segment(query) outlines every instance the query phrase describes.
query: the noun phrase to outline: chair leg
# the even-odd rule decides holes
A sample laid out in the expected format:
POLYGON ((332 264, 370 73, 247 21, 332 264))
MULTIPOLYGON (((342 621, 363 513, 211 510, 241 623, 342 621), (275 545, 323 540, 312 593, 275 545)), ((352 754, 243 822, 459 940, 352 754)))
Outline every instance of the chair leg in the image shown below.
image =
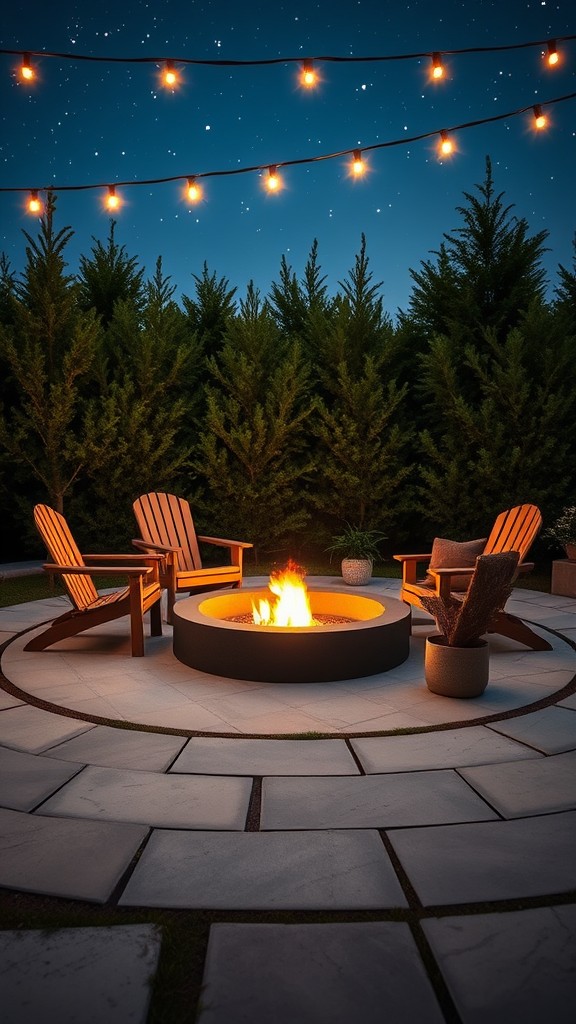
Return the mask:
POLYGON ((503 612, 499 612, 492 623, 489 632, 505 636, 517 641, 536 651, 547 651, 553 649, 551 644, 545 639, 534 632, 527 624, 517 617, 509 613, 503 612))
POLYGON ((83 630, 84 624, 80 621, 69 612, 67 612, 55 619, 49 627, 41 633, 34 637, 25 645, 24 650, 36 652, 42 651, 59 641, 75 635, 83 630))
POLYGON ((150 614, 151 636, 161 636, 162 634, 161 594, 158 599, 150 608, 150 614))

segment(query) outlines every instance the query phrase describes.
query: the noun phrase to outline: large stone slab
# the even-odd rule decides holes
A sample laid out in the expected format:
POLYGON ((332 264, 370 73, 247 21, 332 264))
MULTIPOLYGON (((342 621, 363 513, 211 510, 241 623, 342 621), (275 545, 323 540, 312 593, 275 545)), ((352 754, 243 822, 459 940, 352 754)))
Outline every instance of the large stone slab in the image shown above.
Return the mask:
POLYGON ((524 759, 539 756, 519 744, 501 737, 494 737, 484 726, 472 726, 467 728, 398 736, 351 739, 351 745, 367 773, 377 773, 446 768, 524 759))
POLYGON ((303 909, 367 909, 406 906, 406 900, 380 837, 373 831, 344 831, 293 833, 239 833, 186 832, 162 830, 153 833, 120 899, 122 905, 238 910, 303 909))
POLYGON ((174 773, 180 772, 255 776, 272 775, 300 776, 305 775, 359 775, 359 770, 344 740, 276 740, 236 738, 196 737, 189 741, 170 769, 174 773))
POLYGON ((566 892, 576 888, 576 811, 533 818, 432 828, 419 828, 389 831, 389 837, 421 901, 427 906, 545 896, 566 892))
POLYGON ((568 708, 551 706, 528 714, 490 724, 491 729, 528 745, 546 754, 559 753, 576 749, 576 714, 568 708))
POLYGON ((0 808, 0 886, 24 891, 102 903, 108 899, 149 832, 144 826, 91 821, 49 818, 0 808))
POLYGON ((494 819, 497 815, 452 771, 429 772, 344 778, 264 779, 262 789, 261 829, 278 829, 380 828, 494 819))
POLYGON ((117 1024, 145 1024, 150 1001, 151 981, 156 969, 160 951, 161 933, 154 925, 139 924, 97 928, 93 927, 61 929, 54 931, 0 931, 0 973, 2 977, 2 1010, 5 1020, 18 1024, 37 1024, 41 1021, 51 1024, 117 1024))
POLYGON ((555 755, 535 761, 531 760, 497 766, 486 766, 460 769, 460 774, 493 806, 505 817, 510 818, 568 810, 576 807, 576 751, 555 755))
POLYGON ((424 1024, 443 1024, 444 1019, 407 923, 368 922, 364 923, 286 925, 278 924, 216 924, 211 926, 203 983, 202 1007, 198 1024, 225 1024, 247 1022, 254 1024, 349 1024, 381 1024, 385 1022, 418 1021, 424 1024))
POLYGON ((154 771, 165 771, 179 753, 186 742, 185 738, 172 735, 101 726, 97 726, 88 732, 51 748, 46 756, 60 759, 86 763, 97 766, 154 771))
POLYGON ((173 776, 151 772, 120 770, 90 766, 44 804, 42 814, 138 823, 169 828, 244 829, 252 785, 252 779, 203 776, 173 776))
POLYGON ((27 751, 31 753, 40 753, 55 744, 94 728, 92 723, 52 713, 30 705, 23 705, 0 711, 0 743, 13 748, 27 751))
POLYGON ((59 762, 48 758, 0 746, 0 806, 23 811, 31 810, 62 786, 83 767, 79 764, 59 762))
POLYGON ((574 1024, 576 1005, 576 906, 556 906, 511 912, 423 920, 422 926, 464 1024, 509 1024, 513 1021, 533 1022, 548 1021, 558 1024, 574 1024))

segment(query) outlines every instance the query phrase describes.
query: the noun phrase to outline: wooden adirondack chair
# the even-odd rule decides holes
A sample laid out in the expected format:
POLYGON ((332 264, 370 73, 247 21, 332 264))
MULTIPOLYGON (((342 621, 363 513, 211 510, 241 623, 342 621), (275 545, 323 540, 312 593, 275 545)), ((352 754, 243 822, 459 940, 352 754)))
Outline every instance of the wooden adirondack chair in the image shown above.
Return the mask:
POLYGON ((161 588, 159 580, 159 556, 145 557, 141 555, 115 555, 103 554, 82 556, 74 540, 65 518, 47 505, 39 504, 34 509, 35 524, 54 563, 43 565, 46 572, 60 576, 74 607, 54 620, 47 630, 30 640, 24 649, 28 651, 40 651, 61 640, 77 634, 89 628, 126 615, 130 615, 132 656, 144 656, 144 639, 143 616, 150 609, 152 636, 162 635, 161 608, 161 588), (128 576, 128 587, 100 597, 92 579, 95 574, 102 577, 124 575, 128 576))
POLYGON ((132 505, 141 536, 132 543, 142 551, 160 553, 164 556, 160 571, 161 584, 167 589, 167 622, 172 623, 173 609, 177 592, 184 591, 192 592, 196 587, 217 587, 228 584, 239 588, 242 584, 242 562, 244 549, 253 547, 251 543, 208 536, 197 536, 189 502, 172 494, 153 492, 140 496, 132 505), (217 566, 203 567, 198 541, 229 549, 230 564, 217 566))
MULTIPOLYGON (((539 509, 533 504, 523 504, 501 512, 496 519, 481 554, 485 555, 516 550, 519 554, 519 563, 516 575, 532 570, 535 565, 524 560, 542 525, 542 517, 539 509)), ((422 554, 399 554, 392 556, 402 563, 403 573, 400 598, 404 601, 418 607, 423 608, 421 596, 435 594, 444 598, 449 596, 455 578, 470 578, 471 566, 432 569, 428 568, 426 577, 421 576, 420 566, 429 566, 432 553, 422 554)), ((495 614, 489 631, 514 639, 535 650, 551 650, 551 644, 537 634, 523 621, 502 609, 495 614)))

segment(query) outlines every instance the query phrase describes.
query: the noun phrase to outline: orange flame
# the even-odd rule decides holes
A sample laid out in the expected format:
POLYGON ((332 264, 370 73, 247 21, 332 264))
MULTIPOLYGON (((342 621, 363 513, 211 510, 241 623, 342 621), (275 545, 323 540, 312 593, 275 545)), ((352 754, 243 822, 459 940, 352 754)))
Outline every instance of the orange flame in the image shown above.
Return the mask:
POLYGON ((253 601, 252 606, 254 623, 258 625, 288 627, 303 627, 313 625, 313 620, 308 593, 304 580, 305 571, 293 561, 289 560, 286 569, 272 572, 269 582, 269 588, 275 599, 260 599, 257 606, 253 601))

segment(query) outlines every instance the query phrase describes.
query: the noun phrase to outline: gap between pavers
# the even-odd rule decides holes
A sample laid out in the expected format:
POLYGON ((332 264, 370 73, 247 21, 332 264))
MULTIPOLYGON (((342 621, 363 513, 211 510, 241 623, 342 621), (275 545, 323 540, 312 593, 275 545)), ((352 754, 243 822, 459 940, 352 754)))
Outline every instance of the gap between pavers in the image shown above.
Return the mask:
POLYGON ((550 1021, 554 1024, 574 1024, 576 1003, 576 907, 571 904, 518 911, 423 920, 422 926, 462 1020, 469 1024, 510 1024, 517 1021, 530 1022, 550 1021))

